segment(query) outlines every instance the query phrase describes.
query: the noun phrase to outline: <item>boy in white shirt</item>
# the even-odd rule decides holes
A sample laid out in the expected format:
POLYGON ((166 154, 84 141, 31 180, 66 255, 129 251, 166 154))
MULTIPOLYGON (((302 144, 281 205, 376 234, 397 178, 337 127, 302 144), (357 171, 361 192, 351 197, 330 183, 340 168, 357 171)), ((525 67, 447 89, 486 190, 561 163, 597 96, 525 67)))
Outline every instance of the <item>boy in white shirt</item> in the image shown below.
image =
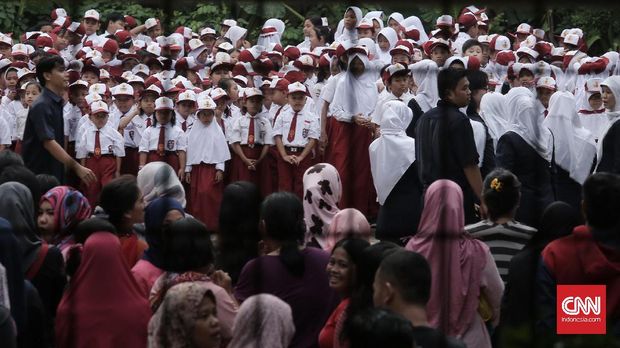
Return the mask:
POLYGON ((290 107, 281 113, 274 123, 274 139, 280 155, 278 162, 278 189, 295 193, 302 199, 303 183, 303 174, 312 164, 309 156, 320 136, 320 129, 317 116, 304 108, 306 102, 307 90, 303 84, 296 82, 288 85, 288 102, 290 107))
POLYGON ((120 170, 121 158, 125 155, 123 138, 119 132, 108 124, 109 110, 107 104, 102 101, 96 101, 91 104, 91 112, 89 117, 93 125, 86 128, 76 143, 76 157, 81 160, 82 165, 92 170, 98 179, 95 182, 82 188, 91 205, 95 206, 98 200, 98 196, 103 186, 120 175, 120 170))
POLYGON ((191 90, 187 90, 178 94, 175 111, 176 115, 179 125, 184 132, 188 132, 190 130, 196 119, 195 115, 196 107, 196 94, 191 90))

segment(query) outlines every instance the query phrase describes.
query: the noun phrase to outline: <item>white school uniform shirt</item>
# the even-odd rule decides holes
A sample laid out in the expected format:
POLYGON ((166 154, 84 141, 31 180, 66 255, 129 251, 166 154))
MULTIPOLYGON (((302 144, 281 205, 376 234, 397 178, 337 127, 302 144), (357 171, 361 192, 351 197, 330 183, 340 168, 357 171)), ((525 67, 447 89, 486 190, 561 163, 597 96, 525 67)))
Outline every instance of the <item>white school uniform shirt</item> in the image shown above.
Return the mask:
MULTIPOLYGON (((331 103, 333 100, 338 82, 344 75, 344 72, 341 72, 336 75, 330 76, 327 81, 321 92, 320 99, 326 102, 331 103)), ((329 112, 328 114, 328 118, 330 116, 329 112)))
POLYGON ((191 130, 188 131, 188 144, 186 172, 191 172, 193 165, 198 165, 202 163, 209 164, 215 164, 216 170, 225 171, 225 162, 231 158, 227 141, 218 123, 214 120, 208 126, 199 121, 195 123, 191 130))
POLYGON ((76 141, 81 138, 82 134, 86 131, 88 127, 93 126, 94 128, 94 125, 90 119, 88 114, 86 114, 81 117, 78 122, 77 126, 76 137, 76 141))
POLYGON ((275 104, 277 103, 272 103, 271 107, 268 112, 268 114, 269 120, 272 125, 273 126, 275 122, 274 121, 276 118, 276 114, 279 116, 281 114, 286 110, 291 108, 289 104, 279 105, 275 104))
MULTIPOLYGON (((254 116, 254 133, 255 139, 254 144, 257 145, 261 144, 264 145, 273 145, 273 130, 268 118, 267 113, 259 113, 254 116)), ((234 119, 229 136, 229 143, 233 144, 236 143, 240 143, 240 145, 248 145, 248 140, 250 120, 249 114, 246 114, 234 119)))
POLYGON ((88 36, 84 36, 81 42, 83 44, 87 42, 88 41, 92 41, 93 46, 91 47, 95 47, 99 45, 100 41, 100 36, 95 33, 92 34, 88 36))
POLYGON ((110 109, 108 121, 108 125, 112 126, 114 129, 118 129, 120 123, 120 119, 126 115, 134 111, 134 109, 136 106, 135 104, 130 110, 125 113, 123 113, 116 107, 110 109))
POLYGON ((150 119, 152 124, 154 123, 153 116, 155 115, 147 115, 143 113, 135 116, 128 124, 125 128, 123 133, 125 142, 125 147, 138 148, 141 142, 144 132, 147 127, 147 120, 150 119))
POLYGON ((25 119, 27 116, 27 112, 28 108, 25 108, 22 103, 18 100, 12 100, 3 107, 3 112, 2 112, 10 130, 11 138, 13 140, 21 139, 21 135, 23 135, 23 127, 20 133, 18 135, 18 122, 25 126, 25 119), (19 117, 21 120, 17 121, 19 117))
POLYGON ((579 110, 578 115, 580 120, 583 127, 590 131, 596 140, 598 141, 602 139, 603 133, 607 128, 609 124, 609 120, 603 108, 603 112, 599 113, 588 113, 589 110, 579 110))
POLYGON ((81 136, 76 143, 76 158, 80 159, 88 157, 89 153, 94 153, 95 149, 96 132, 99 131, 100 136, 99 136, 101 151, 101 155, 113 155, 117 157, 125 157, 124 141, 122 135, 108 124, 98 130, 91 122, 91 125, 85 128, 85 129, 81 136))
POLYGON ((76 141, 77 137, 78 129, 78 124, 82 116, 82 113, 79 107, 70 103, 66 103, 63 109, 64 136, 68 137, 68 141, 71 142, 76 141))
MULTIPOLYGON (((188 142, 186 133, 177 125, 172 126, 169 122, 162 127, 165 127, 165 138, 164 151, 187 151, 188 142)), ((144 152, 157 151, 158 149, 159 133, 162 126, 161 124, 157 124, 156 126, 148 127, 143 133, 139 148, 139 152, 144 152)))
POLYGON ((406 106, 413 97, 412 93, 407 92, 403 93, 400 97, 397 97, 386 89, 379 96, 375 110, 371 116, 371 120, 373 124, 380 125, 381 123, 381 118, 383 114, 384 110, 385 104, 390 101, 397 100, 402 101, 406 106))
POLYGON ((177 125, 182 129, 182 124, 184 123, 186 124, 186 128, 185 132, 189 132, 189 131, 193 125, 197 120, 196 116, 193 113, 189 115, 188 116, 187 118, 183 118, 178 112, 179 111, 175 110, 175 116, 177 125))
POLYGON ((10 128, 8 125, 7 121, 2 117, 0 117, 0 145, 11 145, 11 137, 10 128))
POLYGON ((292 126, 292 121, 295 113, 291 107, 282 112, 276 120, 274 125, 273 132, 274 137, 277 136, 281 136, 284 146, 295 147, 305 147, 308 143, 310 139, 318 140, 320 136, 320 127, 318 123, 316 114, 303 110, 298 113, 295 131, 295 135, 293 141, 288 140, 289 131, 292 126))

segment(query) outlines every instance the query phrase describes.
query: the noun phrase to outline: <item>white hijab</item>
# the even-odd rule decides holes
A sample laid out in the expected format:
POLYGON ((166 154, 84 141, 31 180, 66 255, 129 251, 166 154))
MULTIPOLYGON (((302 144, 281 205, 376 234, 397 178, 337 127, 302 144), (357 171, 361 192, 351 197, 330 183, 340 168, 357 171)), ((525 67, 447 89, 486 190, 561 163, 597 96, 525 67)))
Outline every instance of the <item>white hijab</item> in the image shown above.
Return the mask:
POLYGON ((377 45, 376 45, 374 40, 369 38, 363 38, 359 39, 358 44, 367 48, 369 53, 369 59, 373 61, 377 60, 378 59, 377 54, 377 45))
POLYGON ((520 136, 542 157, 550 163, 552 157, 553 145, 551 133, 547 127, 543 125, 544 117, 538 110, 536 104, 536 100, 532 92, 528 89, 524 87, 517 87, 511 89, 506 96, 507 100, 507 106, 510 116, 511 125, 509 130, 515 132, 520 136))
POLYGON ((276 29, 276 32, 269 33, 265 34, 261 33, 257 40, 257 45, 265 47, 269 47, 270 44, 281 44, 281 38, 285 29, 285 23, 280 20, 275 18, 271 18, 266 21, 262 28, 264 29, 267 28, 272 27, 276 29))
POLYGON ((383 205, 392 190, 406 171, 415 160, 415 140, 405 134, 405 130, 412 120, 413 116, 411 109, 406 105, 400 101, 390 101, 385 104, 383 116, 381 118, 381 133, 380 137, 373 141, 369 147, 371 171, 375 188, 377 192, 379 204, 383 205))
POLYGON ((383 63, 387 64, 391 64, 392 58, 391 53, 390 55, 390 50, 394 48, 398 39, 398 35, 395 30, 390 27, 385 27, 380 31, 378 35, 382 35, 386 38, 390 45, 387 51, 384 51, 379 48, 377 49, 379 58, 383 63))
POLYGON ((580 184, 583 184, 588 176, 596 153, 596 146, 593 135, 589 131, 582 127, 579 117, 574 106, 575 98, 570 92, 556 92, 551 97, 549 104, 549 114, 542 123, 552 131, 555 149, 555 162, 563 169, 569 172, 571 178, 580 184))
POLYGON ((480 115, 487 127, 490 135, 494 143, 494 148, 496 148, 499 139, 509 128, 510 124, 508 120, 508 111, 506 105, 506 97, 500 93, 487 93, 481 98, 480 115))
POLYGON ((415 26, 418 30, 420 34, 419 40, 416 42, 418 45, 422 45, 429 40, 428 36, 425 30, 421 20, 416 16, 410 16, 403 20, 401 25, 405 28, 407 28, 411 26, 415 26))
POLYGON ((620 120, 620 76, 610 76, 601 83, 601 87, 604 86, 608 87, 611 91, 615 98, 616 102, 613 110, 606 109, 606 114, 608 118, 609 122, 606 128, 602 132, 597 145, 597 160, 599 164, 602 158, 603 150, 603 141, 608 131, 611 127, 616 121, 620 120))
POLYGON ((188 134, 188 143, 192 145, 187 148, 187 165, 197 165, 201 163, 212 164, 223 163, 231 158, 225 135, 220 127, 214 119, 208 126, 198 119, 193 125, 188 134))
POLYGON ((360 22, 363 18, 362 10, 358 7, 354 6, 351 6, 346 9, 344 15, 343 13, 342 27, 338 26, 337 32, 335 36, 338 40, 336 41, 342 42, 348 40, 355 42, 358 38, 357 29, 356 29, 360 22), (353 11, 356 17, 356 22, 355 26, 352 30, 348 30, 348 29, 344 27, 344 17, 349 10, 353 11))
POLYGON ((360 59, 364 64, 365 70, 358 78, 348 71, 345 73, 344 77, 339 80, 334 97, 333 102, 335 108, 342 108, 347 115, 355 115, 360 113, 366 116, 370 115, 374 110, 376 106, 378 98, 378 93, 375 82, 377 78, 377 74, 366 55, 359 53, 355 53, 349 56, 348 65, 356 58, 360 59))
POLYGON ((439 98, 437 82, 437 77, 439 69, 436 63, 430 59, 426 59, 408 66, 412 73, 414 81, 417 86, 417 92, 414 98, 421 108, 423 112, 426 112, 432 108, 436 107, 439 98))
POLYGON ((145 206, 157 198, 162 197, 167 197, 177 200, 184 208, 186 204, 185 191, 174 169, 165 162, 157 161, 148 163, 138 172, 137 179, 137 184, 143 195, 145 206))
POLYGON ((229 29, 224 36, 225 37, 231 40, 231 43, 236 49, 238 41, 242 39, 247 33, 247 29, 238 26, 234 26, 229 28, 229 29))

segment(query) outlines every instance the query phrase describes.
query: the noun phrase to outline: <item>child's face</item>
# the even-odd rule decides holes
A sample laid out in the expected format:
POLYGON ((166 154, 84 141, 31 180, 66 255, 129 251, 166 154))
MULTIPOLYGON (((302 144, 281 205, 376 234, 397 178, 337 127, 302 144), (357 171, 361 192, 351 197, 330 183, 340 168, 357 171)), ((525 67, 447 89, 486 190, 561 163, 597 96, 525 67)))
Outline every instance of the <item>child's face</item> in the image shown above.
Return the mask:
POLYGON ((446 47, 442 46, 438 46, 433 48, 431 52, 431 60, 432 60, 436 62, 439 67, 443 66, 448 57, 450 53, 448 49, 446 47))
POLYGON ((162 35, 163 30, 160 24, 157 24, 157 25, 148 30, 148 32, 147 32, 150 37, 154 39, 155 38, 162 35))
POLYGON ((30 107, 40 94, 40 90, 38 86, 34 84, 32 84, 26 87, 24 100, 27 106, 30 107))
POLYGON ((483 52, 481 46, 479 46, 475 45, 477 46, 472 46, 467 49, 464 53, 464 56, 468 57, 472 56, 478 58, 478 60, 482 62, 483 58, 483 52))
POLYGON ((395 96, 399 97, 406 92, 409 86, 409 78, 406 74, 405 76, 396 76, 392 77, 391 82, 389 82, 389 86, 390 90, 395 96))
POLYGON ((349 71, 355 76, 359 76, 364 72, 365 68, 364 63, 357 57, 356 57, 350 62, 349 67, 349 71))
POLYGON ((602 95, 602 101, 605 108, 609 110, 614 110, 616 105, 616 100, 615 96, 609 87, 605 86, 601 86, 602 92, 601 97, 602 95))
POLYGON ((17 73, 17 72, 13 70, 6 74, 6 80, 5 78, 7 88, 13 89, 16 88, 18 80, 17 73))
POLYGON ((200 110, 198 113, 198 117, 202 124, 207 125, 211 124, 211 123, 213 120, 215 115, 214 110, 200 110))
POLYGON ((99 76, 97 76, 94 72, 90 71, 86 71, 82 73, 82 80, 86 81, 89 85, 91 85, 99 82, 99 76))
POLYGON ((77 87, 79 88, 75 88, 71 89, 69 96, 69 101, 74 105, 81 107, 85 106, 86 103, 85 98, 88 93, 88 89, 84 87, 77 87))
POLYGON ((528 71, 526 71, 521 73, 518 79, 521 87, 522 86, 528 88, 529 88, 533 87, 535 82, 534 79, 534 75, 528 71))
POLYGON ((40 205, 38 214, 37 223, 40 234, 43 238, 47 240, 46 236, 51 239, 51 237, 56 227, 56 223, 54 215, 54 210, 51 204, 47 201, 43 201, 40 205))
POLYGON ((345 28, 349 30, 353 30, 355 27, 357 20, 356 16, 353 10, 349 9, 345 14, 344 19, 344 24, 345 28))
POLYGON ((273 90, 272 101, 275 103, 279 105, 282 105, 286 103, 287 101, 287 93, 283 91, 275 89, 273 90))
POLYGON ((402 64, 406 66, 409 65, 410 61, 410 57, 408 55, 400 53, 399 53, 392 55, 392 64, 396 64, 398 63, 402 64))
POLYGON ((358 29, 358 38, 371 38, 371 40, 374 36, 373 29, 365 28, 363 29, 358 29))
POLYGON ((547 107, 548 109, 550 98, 555 91, 552 90, 547 88, 537 88, 537 97, 546 109, 547 107))
POLYGON ((251 115, 255 115, 256 114, 261 110, 263 97, 261 96, 252 96, 254 97, 246 98, 245 101, 245 106, 247 110, 251 115))
POLYGON ((90 119, 97 128, 98 129, 99 129, 103 128, 106 124, 108 120, 108 113, 106 112, 97 112, 99 113, 92 114, 90 115, 90 119))
POLYGON ((0 54, 2 54, 4 56, 11 56, 12 46, 5 43, 0 43, 0 54))
POLYGON ((228 89, 227 91, 226 91, 230 99, 234 102, 238 100, 239 98, 239 89, 237 84, 235 83, 233 83, 228 89))
POLYGON ((228 104, 228 98, 224 97, 221 97, 215 101, 216 105, 216 110, 219 116, 220 115, 224 112, 228 104))
POLYGON ((156 97, 152 95, 148 94, 143 96, 140 102, 140 105, 144 113, 148 115, 152 115, 154 111, 155 107, 155 103, 156 97))
POLYGON ((382 51, 386 51, 389 49, 390 45, 389 41, 385 37, 383 34, 379 34, 377 38, 377 42, 379 46, 379 47, 382 51))
POLYGON ((85 29, 86 36, 89 36, 96 32, 99 29, 100 25, 99 21, 96 20, 91 18, 88 18, 83 20, 83 22, 85 29))
POLYGON ((594 110, 600 110, 602 107, 603 102, 602 101, 601 94, 599 93, 594 93, 588 100, 589 104, 593 111, 594 110))
POLYGON ((120 95, 115 97, 115 102, 118 108, 121 113, 125 113, 129 111, 134 104, 134 100, 133 96, 120 95))
POLYGON ((61 51, 65 49, 68 45, 68 43, 64 36, 57 36, 57 38, 55 42, 54 43, 54 48, 59 51, 61 51))
POLYGON ((103 51, 102 53, 102 57, 103 59, 106 63, 110 61, 114 58, 114 56, 111 52, 103 51))
POLYGON ((185 100, 178 103, 177 104, 177 110, 181 116, 185 118, 189 116, 193 111, 194 107, 194 102, 185 100))
POLYGON ((388 22, 388 26, 395 30, 398 33, 400 30, 400 25, 396 20, 392 19, 391 18, 388 22))
POLYGON ((173 112, 172 110, 159 110, 155 112, 156 118, 158 123, 164 125, 170 122, 173 112))
POLYGON ((298 112, 299 112, 304 108, 306 101, 306 97, 305 93, 299 92, 295 92, 293 93, 289 93, 288 96, 288 100, 289 104, 293 110, 293 111, 298 112))
POLYGON ((143 84, 138 82, 137 82, 129 84, 132 86, 132 87, 134 91, 134 99, 139 97, 139 96, 141 93, 145 88, 143 84))
POLYGON ((261 89, 262 91, 264 96, 264 100, 263 103, 267 105, 267 104, 271 104, 273 100, 273 90, 270 88, 263 88, 261 89))
POLYGON ((211 73, 210 78, 214 86, 218 84, 223 78, 228 78, 229 74, 228 70, 224 69, 217 69, 211 73))

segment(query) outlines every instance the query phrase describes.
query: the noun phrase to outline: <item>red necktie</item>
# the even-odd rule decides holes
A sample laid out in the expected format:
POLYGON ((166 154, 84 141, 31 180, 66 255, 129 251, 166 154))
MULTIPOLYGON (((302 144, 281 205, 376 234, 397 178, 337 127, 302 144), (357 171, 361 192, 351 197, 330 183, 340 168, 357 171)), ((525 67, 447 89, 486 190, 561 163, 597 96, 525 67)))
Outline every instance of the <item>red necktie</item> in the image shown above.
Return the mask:
POLYGON ((147 127, 151 127, 152 126, 152 122, 150 117, 147 117, 146 125, 147 127))
POLYGON ((184 132, 186 131, 187 127, 186 122, 188 121, 184 121, 181 123, 181 127, 184 132))
POLYGON ((289 143, 292 143, 295 138, 298 112, 295 112, 292 120, 287 139, 289 143))
POLYGON ((159 155, 163 157, 165 153, 164 149, 165 137, 165 125, 161 125, 159 134, 157 151, 159 155))
POLYGON ((248 137, 248 145, 253 146, 255 142, 255 134, 254 117, 250 116, 249 130, 248 137))
POLYGON ((95 136, 95 145, 94 154, 96 158, 102 157, 101 156, 101 151, 100 136, 100 132, 101 131, 97 130, 95 136))
POLYGON ((279 115, 283 108, 286 104, 282 106, 277 110, 277 111, 274 117, 272 126, 276 124, 275 123, 279 115))

